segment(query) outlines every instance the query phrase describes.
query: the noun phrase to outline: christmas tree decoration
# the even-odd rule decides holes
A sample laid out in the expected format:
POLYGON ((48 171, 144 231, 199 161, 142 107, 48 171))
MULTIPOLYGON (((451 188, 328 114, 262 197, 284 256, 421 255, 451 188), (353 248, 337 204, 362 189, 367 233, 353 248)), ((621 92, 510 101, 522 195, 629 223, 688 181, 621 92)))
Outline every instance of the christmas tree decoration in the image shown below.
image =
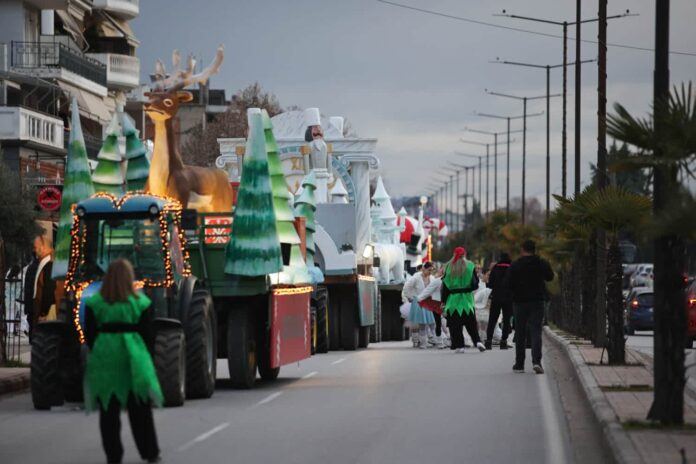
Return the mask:
POLYGON ((301 241, 294 224, 295 217, 291 206, 293 197, 289 190, 281 162, 278 148, 273 131, 272 123, 266 110, 261 110, 270 177, 273 194, 273 201, 276 217, 276 224, 279 241, 290 246, 290 259, 280 275, 271 277, 271 281, 275 283, 287 284, 308 283, 311 279, 300 247, 301 241))
POLYGON ((324 282, 323 274, 319 267, 315 266, 314 258, 316 251, 314 240, 314 235, 316 231, 315 213, 316 209, 316 200, 315 196, 316 184, 316 178, 313 170, 302 181, 302 189, 300 194, 296 199, 294 212, 296 216, 301 216, 305 218, 306 238, 306 262, 314 284, 324 282))
POLYGON ((269 164, 266 149, 263 118, 258 110, 250 109, 248 113, 249 131, 237 203, 234 213, 233 225, 226 251, 225 273, 242 276, 255 277, 280 272, 283 268, 281 250, 276 223, 276 214, 274 208, 274 200, 269 173, 269 164))
POLYGON ((120 112, 121 124, 126 145, 125 158, 127 163, 126 174, 126 191, 144 190, 149 175, 150 163, 147 157, 148 150, 139 138, 139 133, 130 118, 126 113, 120 112))
POLYGON ((90 172, 90 168, 80 122, 77 101, 74 97, 71 104, 71 129, 65 168, 62 201, 60 209, 60 215, 56 239, 54 260, 51 277, 56 280, 66 277, 70 255, 71 230, 73 223, 72 207, 76 203, 91 196, 95 192, 90 172))
POLYGON ((117 114, 115 114, 107 128, 107 135, 99 152, 97 157, 98 163, 92 176, 94 186, 96 191, 110 193, 119 197, 123 192, 123 186, 124 182, 123 173, 123 156, 120 150, 119 143, 119 138, 121 131, 117 114))

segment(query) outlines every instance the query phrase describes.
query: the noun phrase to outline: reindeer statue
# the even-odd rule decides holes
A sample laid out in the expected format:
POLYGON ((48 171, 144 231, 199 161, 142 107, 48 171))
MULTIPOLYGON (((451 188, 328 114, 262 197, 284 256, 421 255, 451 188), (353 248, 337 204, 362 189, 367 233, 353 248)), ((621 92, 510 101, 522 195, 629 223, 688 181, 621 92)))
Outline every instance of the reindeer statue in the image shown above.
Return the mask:
POLYGON ((198 74, 194 74, 195 60, 189 55, 187 70, 180 69, 180 57, 177 50, 173 55, 174 69, 168 77, 163 64, 159 59, 157 62, 152 91, 145 94, 149 100, 144 110, 153 122, 155 127, 154 150, 146 190, 154 194, 172 197, 180 201, 185 208, 191 208, 203 212, 219 212, 230 211, 232 207, 233 195, 226 173, 219 169, 184 165, 179 148, 178 134, 174 131, 172 121, 178 110, 180 104, 191 101, 193 97, 192 93, 182 89, 195 83, 205 83, 211 75, 217 73, 223 60, 223 47, 219 46, 213 63, 198 74))

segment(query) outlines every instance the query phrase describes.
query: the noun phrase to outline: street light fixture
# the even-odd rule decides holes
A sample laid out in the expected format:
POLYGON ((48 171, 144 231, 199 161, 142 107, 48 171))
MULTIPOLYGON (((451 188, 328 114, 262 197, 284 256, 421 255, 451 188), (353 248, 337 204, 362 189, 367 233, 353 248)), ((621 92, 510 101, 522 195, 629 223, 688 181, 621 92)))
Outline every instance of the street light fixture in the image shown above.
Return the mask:
MULTIPOLYGON (((459 174, 463 169, 465 174, 464 178, 466 183, 468 183, 468 171, 475 168, 475 165, 471 166, 467 166, 452 162, 448 162, 452 167, 460 168, 456 170, 457 178, 457 214, 459 219, 459 204, 460 198, 464 198, 465 201, 464 206, 464 214, 465 220, 468 215, 468 196, 466 192, 467 188, 466 187, 464 195, 460 195, 459 190, 459 174)), ((472 193, 473 191, 473 171, 472 173, 472 193)))
MULTIPOLYGON (((486 214, 489 214, 490 204, 489 199, 490 195, 489 182, 489 170, 490 164, 489 160, 490 152, 490 143, 485 143, 477 141, 469 140, 464 139, 460 138, 460 142, 465 143, 486 147, 486 214)), ((497 145, 500 144, 496 141, 494 145, 495 149, 495 156, 497 160, 497 145)), ((508 139, 506 143, 512 142, 508 139)), ((501 145, 504 142, 500 142, 501 145)))
MULTIPOLYGON (((494 136, 494 212, 498 209, 497 197, 498 199, 497 191, 498 169, 498 160, 497 162, 498 154, 498 135, 504 134, 504 132, 498 132, 482 130, 468 128, 463 129, 470 132, 494 136)), ((517 133, 522 132, 521 128, 520 130, 510 131, 507 135, 508 139, 506 143, 509 145, 510 142, 514 142, 516 140, 509 140, 510 133, 517 133)))
MULTIPOLYGON (((522 178, 522 195, 521 216, 522 224, 525 224, 526 198, 526 134, 527 130, 526 121, 528 116, 527 113, 527 102, 530 100, 535 100, 543 98, 547 98, 549 97, 544 95, 531 97, 523 96, 523 97, 491 91, 485 88, 486 94, 518 100, 523 101, 523 128, 522 165, 523 169, 522 178)), ((535 115, 541 115, 544 113, 541 112, 535 115)), ((554 97, 559 95, 551 95, 554 97)))
MULTIPOLYGON (((482 204, 482 159, 486 157, 486 155, 478 155, 468 154, 456 151, 455 150, 455 154, 459 156, 474 158, 478 159, 479 177, 478 187, 479 187, 478 195, 479 203, 482 204)), ((472 193, 473 195, 473 188, 472 193)))

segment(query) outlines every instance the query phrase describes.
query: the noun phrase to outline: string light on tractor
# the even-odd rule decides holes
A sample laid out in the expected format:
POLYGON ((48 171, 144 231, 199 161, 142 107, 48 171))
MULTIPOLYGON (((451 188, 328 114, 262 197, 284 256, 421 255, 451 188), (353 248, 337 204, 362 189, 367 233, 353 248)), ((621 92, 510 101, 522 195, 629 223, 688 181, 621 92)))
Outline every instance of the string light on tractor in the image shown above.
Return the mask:
POLYGON ((310 293, 314 290, 311 286, 305 286, 303 287, 280 288, 276 288, 272 290, 273 295, 276 296, 294 295, 310 293))
POLYGON ((371 276, 359 275, 358 276, 358 280, 369 281, 374 282, 375 280, 375 278, 371 276))

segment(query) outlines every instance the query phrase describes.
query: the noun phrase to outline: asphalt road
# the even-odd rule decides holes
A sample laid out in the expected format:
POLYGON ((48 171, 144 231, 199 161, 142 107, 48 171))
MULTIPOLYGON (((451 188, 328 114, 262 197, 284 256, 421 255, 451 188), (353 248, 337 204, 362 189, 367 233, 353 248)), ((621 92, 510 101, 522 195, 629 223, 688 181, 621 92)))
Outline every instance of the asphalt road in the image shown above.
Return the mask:
MULTIPOLYGON (((526 374, 515 374, 511 371, 513 351, 495 350, 481 354, 474 350, 464 354, 433 350, 414 350, 405 343, 378 343, 358 352, 331 352, 282 369, 280 379, 246 391, 232 390, 225 384, 226 364, 219 362, 219 386, 212 399, 189 401, 182 407, 156 410, 155 417, 164 462, 187 463, 401 463, 572 463, 568 413, 559 384, 568 383, 551 365, 554 356, 545 357, 547 375, 534 375, 528 362, 526 374)), ((76 405, 55 408, 49 412, 34 411, 28 392, 0 399, 0 461, 4 463, 80 463, 103 462, 97 415, 87 415, 76 405)), ((123 429, 126 462, 139 462, 125 415, 123 429)), ((592 447, 595 443, 576 443, 572 445, 592 447)))

